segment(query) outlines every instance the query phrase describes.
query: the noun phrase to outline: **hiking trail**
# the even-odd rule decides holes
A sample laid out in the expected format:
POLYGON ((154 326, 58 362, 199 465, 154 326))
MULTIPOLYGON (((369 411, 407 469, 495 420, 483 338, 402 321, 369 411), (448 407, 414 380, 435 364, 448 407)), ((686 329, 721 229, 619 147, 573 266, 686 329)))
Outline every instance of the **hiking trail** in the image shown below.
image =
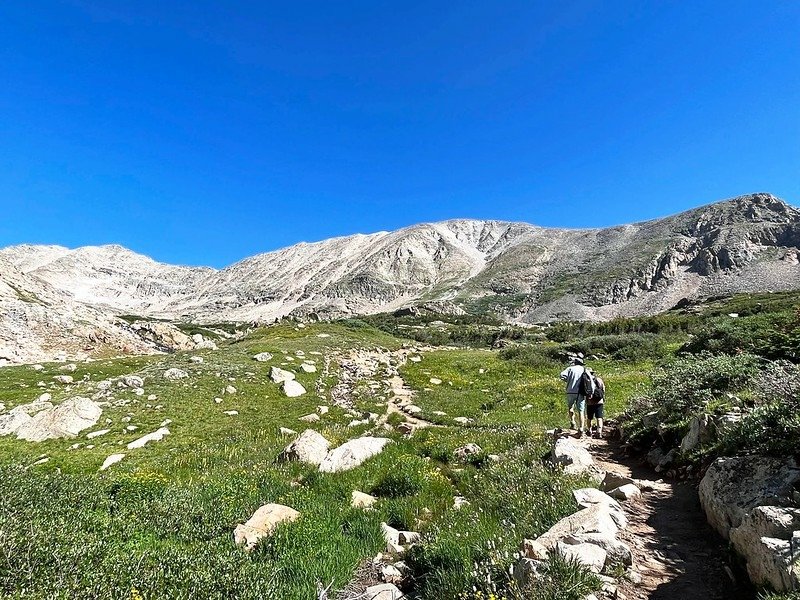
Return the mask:
POLYGON ((626 456, 619 439, 594 439, 587 436, 581 439, 601 469, 639 480, 642 488, 641 498, 623 504, 630 526, 618 535, 633 550, 635 570, 641 575, 641 582, 634 582, 620 578, 617 587, 627 600, 753 600, 756 596, 755 591, 743 573, 738 573, 730 566, 731 559, 726 543, 708 524, 699 502, 696 486, 690 481, 653 479, 659 475, 648 467, 640 465, 636 457, 626 456))

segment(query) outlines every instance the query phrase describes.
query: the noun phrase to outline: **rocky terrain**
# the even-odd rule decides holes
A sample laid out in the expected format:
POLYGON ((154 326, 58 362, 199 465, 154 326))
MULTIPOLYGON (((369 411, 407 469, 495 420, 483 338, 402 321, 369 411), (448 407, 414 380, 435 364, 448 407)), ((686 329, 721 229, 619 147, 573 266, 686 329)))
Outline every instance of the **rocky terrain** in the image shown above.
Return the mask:
POLYGON ((800 211, 769 194, 753 194, 702 207, 664 219, 603 229, 548 229, 522 223, 464 220, 419 225, 392 232, 357 235, 298 245, 248 258, 222 270, 165 265, 118 246, 86 247, 73 250, 56 246, 14 246, 0 250, 0 346, 0 356, 10 361, 36 360, 69 342, 71 347, 87 345, 87 335, 105 335, 112 347, 140 349, 143 342, 114 316, 123 314, 200 323, 269 321, 289 315, 326 318, 388 311, 432 302, 442 312, 494 313, 509 321, 536 322, 565 318, 598 320, 660 312, 683 300, 734 292, 793 289, 800 283, 800 211))

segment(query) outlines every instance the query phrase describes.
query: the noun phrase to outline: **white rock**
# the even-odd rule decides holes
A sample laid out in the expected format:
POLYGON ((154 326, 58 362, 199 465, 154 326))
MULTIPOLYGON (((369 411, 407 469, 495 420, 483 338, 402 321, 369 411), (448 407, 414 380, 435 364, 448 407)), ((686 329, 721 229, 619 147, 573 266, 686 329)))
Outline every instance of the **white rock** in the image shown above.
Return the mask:
POLYGON ((64 401, 56 407, 48 408, 37 413, 28 421, 20 426, 16 431, 18 439, 29 441, 39 441, 76 436, 82 431, 96 424, 102 413, 102 408, 95 402, 88 398, 76 397, 64 401))
POLYGON ((283 382, 282 386, 284 394, 290 398, 302 396, 306 393, 306 390, 302 384, 295 380, 288 380, 283 382))
POLYGON ((201 364, 204 362, 204 358, 200 356, 191 356, 190 359, 191 362, 197 364, 201 364))
POLYGON ((400 600, 405 597, 399 589, 393 583, 384 583, 368 587, 365 592, 365 598, 372 600, 400 600))
POLYGON ((295 435, 298 433, 294 430, 289 428, 281 427, 280 427, 279 431, 281 435, 295 435))
POLYGON ((186 371, 176 368, 170 368, 163 373, 163 378, 170 380, 174 380, 186 378, 188 377, 188 373, 186 371))
POLYGON ((104 429, 100 430, 88 433, 86 436, 87 439, 93 439, 100 436, 104 435, 111 431, 110 429, 104 429))
POLYGON ((73 383, 73 377, 68 375, 58 375, 53 377, 54 380, 60 383, 64 384, 68 384, 73 383))
POLYGON ((569 545, 559 541, 556 545, 556 551, 569 560, 577 561, 585 566, 595 573, 600 573, 603 569, 606 559, 606 551, 602 548, 593 544, 584 543, 573 545, 569 545))
POLYGON ((130 388, 142 388, 144 384, 144 381, 142 377, 134 375, 127 375, 122 377, 121 381, 124 386, 130 388))
POLYGON ((312 364, 303 362, 300 366, 301 370, 302 370, 307 373, 315 373, 317 370, 316 366, 312 364))
POLYGON ((307 429, 294 441, 286 447, 279 456, 279 461, 298 461, 316 466, 319 466, 325 458, 330 448, 330 443, 319 433, 311 429, 307 429))
POLYGON ((99 470, 103 471, 107 469, 111 466, 121 461, 126 455, 122 453, 117 454, 113 454, 107 457, 101 466, 99 470))
POLYGON ((266 362, 272 359, 273 357, 272 353, 266 352, 262 352, 253 356, 253 359, 259 362, 266 362))
POLYGON ((430 383, 436 385, 440 385, 442 382, 442 380, 438 378, 433 377, 429 379, 430 383))
POLYGON ((52 395, 49 393, 43 393, 38 397, 38 401, 41 402, 50 402, 52 399, 52 395))
POLYGON ((280 383, 291 380, 294 380, 296 376, 293 372, 282 369, 279 367, 273 366, 270 370, 270 379, 275 383, 280 383))
POLYGON ((230 385, 229 385, 225 388, 224 392, 230 395, 237 394, 237 390, 234 386, 230 385))
POLYGON ((465 417, 456 417, 452 420, 456 423, 462 425, 467 425, 473 423, 474 421, 473 419, 465 417))
POLYGON ((391 440, 386 438, 366 437, 362 437, 347 442, 335 449, 330 451, 320 465, 319 470, 322 472, 339 472, 349 470, 360 465, 369 458, 380 453, 391 440))
POLYGON ((641 496, 641 492, 635 484, 626 484, 608 492, 609 496, 620 501, 628 501, 640 498, 641 496))
POLYGON ((377 502, 377 498, 365 493, 358 491, 353 491, 351 495, 351 506, 354 508, 370 508, 377 502))
POLYGON ((599 483, 604 479, 605 473, 596 466, 590 452, 584 447, 577 443, 571 438, 561 438, 555 441, 551 455, 551 460, 554 464, 562 466, 566 474, 577 475, 585 474, 589 475, 599 483))
POLYGON ((247 551, 251 551, 261 539, 270 535, 279 524, 293 522, 300 517, 300 513, 291 507, 278 504, 267 504, 260 507, 246 523, 238 525, 234 531, 234 540, 237 545, 243 545, 247 551))
POLYGON ((170 434, 169 428, 163 427, 155 431, 127 444, 127 449, 129 450, 141 448, 151 441, 161 441, 165 436, 170 434))
POLYGON ((313 413, 299 417, 299 420, 310 423, 320 421, 320 416, 316 413, 313 413))
POLYGON ((321 406, 317 406, 317 411, 320 415, 324 415, 328 413, 330 409, 328 408, 330 407, 323 405, 319 405, 321 406))
POLYGON ((234 410, 225 410, 227 411, 223 411, 223 413, 229 416, 235 416, 239 414, 238 411, 234 410))

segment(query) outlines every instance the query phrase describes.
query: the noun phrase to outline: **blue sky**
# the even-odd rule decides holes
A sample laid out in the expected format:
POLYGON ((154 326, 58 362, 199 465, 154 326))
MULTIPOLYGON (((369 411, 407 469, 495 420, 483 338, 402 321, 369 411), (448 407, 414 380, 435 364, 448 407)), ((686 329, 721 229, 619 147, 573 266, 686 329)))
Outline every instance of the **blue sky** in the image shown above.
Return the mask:
POLYGON ((546 226, 576 227, 603 226, 658 217, 742 193, 769 191, 797 206, 800 194, 800 3, 740 1, 407 2, 319 2, 27 1, 5 0, 0 8, 0 246, 26 242, 76 246, 116 242, 165 262, 222 266, 258 252, 338 235, 393 229, 420 222, 466 217, 525 221, 546 226))

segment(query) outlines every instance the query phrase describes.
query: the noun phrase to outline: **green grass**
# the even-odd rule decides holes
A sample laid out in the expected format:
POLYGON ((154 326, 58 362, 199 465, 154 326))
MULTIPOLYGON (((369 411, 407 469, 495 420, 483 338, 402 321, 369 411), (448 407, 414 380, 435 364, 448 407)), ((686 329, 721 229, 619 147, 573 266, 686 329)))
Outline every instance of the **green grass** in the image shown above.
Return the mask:
MULTIPOLYGON (((569 492, 577 483, 538 465, 545 450, 542 428, 565 424, 560 366, 535 368, 499 358, 497 352, 470 350, 424 352, 421 363, 408 363, 401 371, 426 416, 447 426, 419 430, 409 439, 373 426, 347 427, 353 417, 335 406, 314 427, 335 445, 368 431, 394 440, 384 452, 345 474, 321 474, 311 465, 277 463, 276 456, 291 439, 279 435, 279 428, 306 429, 298 418, 325 403, 339 373, 334 365, 324 374, 325 357, 355 348, 399 349, 408 342, 360 321, 302 326, 288 322, 254 331, 240 341, 220 342, 220 350, 79 363, 71 386, 54 383, 52 376, 65 373, 56 362, 37 372, 27 366, 0 369, 0 401, 9 409, 49 391, 56 403, 73 396, 93 396, 100 380, 135 373, 145 378, 145 396, 114 386, 112 402, 127 401, 125 406, 107 406, 94 430, 110 428, 112 432, 90 441, 84 437, 30 443, 0 437, 0 587, 0 598, 277 598, 291 600, 313 597, 316 581, 334 582, 334 590, 346 584, 360 562, 384 549, 379 523, 423 532, 424 541, 408 559, 415 573, 416 597, 452 599, 486 579, 487 569, 495 586, 503 587, 508 559, 498 560, 498 548, 511 553, 523 537, 536 535, 576 508, 569 492), (233 544, 232 530, 268 501, 286 504, 302 512, 300 520, 281 529, 249 555, 233 544), (267 378, 271 365, 293 369, 309 393, 290 400, 267 378), (157 428, 168 418, 171 435, 137 450, 127 451, 123 445, 157 428), (353 489, 379 496, 375 512, 354 511, 349 504, 353 489), (452 450, 471 441, 485 449, 478 459, 458 464, 452 450), (105 457, 123 451, 128 457, 104 473, 97 472, 105 457), (318 373, 299 372, 298 350, 317 363, 318 373), (166 381, 161 374, 171 366, 187 370, 190 378, 166 381), (459 427, 451 421, 457 415, 475 419, 474 427, 459 427), (269 363, 256 362, 251 356, 267 350, 275 356, 269 363), (471 505, 455 511, 453 497, 465 496, 471 505), (227 384, 237 387, 235 395, 222 393, 227 384), (189 361, 193 354, 204 357, 202 365, 189 361), (44 454, 50 462, 29 466, 44 454), (429 384, 431 376, 444 380, 440 386, 429 384), (224 410, 238 410, 238 416, 223 415, 224 410), (488 459, 487 454, 502 455, 499 462, 488 459), (435 410, 447 411, 448 417, 432 415, 435 410)), ((609 387, 609 413, 616 413, 643 380, 647 365, 597 363, 609 387)), ((353 397, 360 410, 384 413, 385 391, 362 383, 353 397)))

